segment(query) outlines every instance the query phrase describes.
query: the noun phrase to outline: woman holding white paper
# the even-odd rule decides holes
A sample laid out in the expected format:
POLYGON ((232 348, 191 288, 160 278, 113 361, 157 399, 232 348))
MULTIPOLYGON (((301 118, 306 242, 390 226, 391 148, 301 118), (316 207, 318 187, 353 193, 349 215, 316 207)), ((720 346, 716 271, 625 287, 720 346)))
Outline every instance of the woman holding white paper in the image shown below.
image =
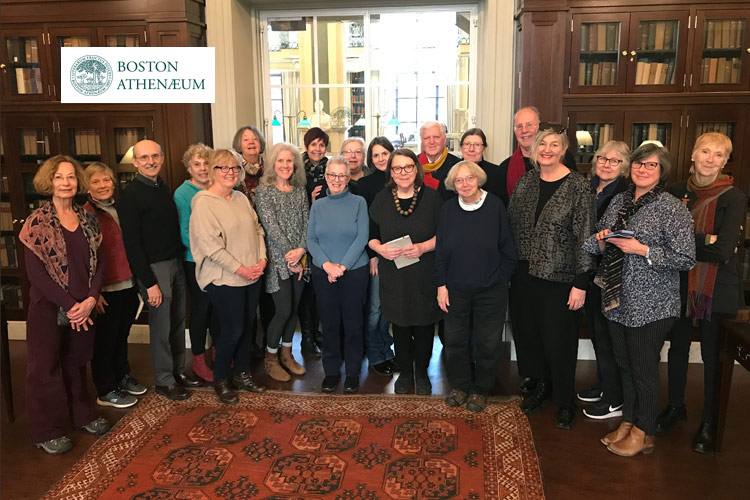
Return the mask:
POLYGON ((395 393, 406 394, 416 381, 416 394, 431 394, 431 385, 427 372, 432 350, 435 324, 440 314, 435 296, 435 235, 443 200, 436 191, 423 184, 424 172, 415 154, 409 149, 400 149, 393 152, 389 158, 386 176, 386 189, 377 194, 370 208, 370 248, 379 254, 378 271, 380 278, 379 292, 383 314, 392 322, 396 359, 402 373, 395 383, 395 393), (402 247, 389 243, 408 236, 412 242, 402 247), (399 268, 395 259, 403 257, 406 265, 399 268))

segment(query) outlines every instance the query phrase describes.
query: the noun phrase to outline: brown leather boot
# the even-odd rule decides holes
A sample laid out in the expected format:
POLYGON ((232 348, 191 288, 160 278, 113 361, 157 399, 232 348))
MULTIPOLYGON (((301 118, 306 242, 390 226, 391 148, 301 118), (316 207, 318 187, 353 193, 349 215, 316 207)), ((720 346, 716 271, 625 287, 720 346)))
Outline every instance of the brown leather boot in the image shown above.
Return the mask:
POLYGON ((280 361, 282 366, 287 370, 294 375, 304 375, 306 372, 304 367, 297 363, 292 354, 292 350, 291 346, 283 346, 283 344, 280 348, 280 361))
POLYGON ((614 431, 608 434, 601 438, 601 442, 606 446, 608 446, 612 443, 618 442, 628 436, 634 424, 628 422, 622 421, 618 428, 614 431))
POLYGON ((266 391, 266 387, 254 380, 250 371, 245 371, 241 372, 234 372, 232 379, 232 384, 236 390, 245 390, 256 393, 261 393, 266 391))
POLYGON ((264 366, 266 371, 272 379, 284 382, 291 380, 291 376, 284 369, 279 362, 279 357, 278 353, 273 353, 266 351, 264 361, 264 366))
POLYGON ((215 379, 213 383, 215 391, 219 399, 222 403, 227 404, 233 405, 238 403, 239 399, 237 395, 229 386, 228 380, 224 379, 215 379))
POLYGON ((633 425, 628 436, 620 441, 612 443, 608 446, 608 450, 620 456, 627 457, 632 457, 640 453, 648 454, 654 451, 654 436, 646 436, 644 431, 633 425))

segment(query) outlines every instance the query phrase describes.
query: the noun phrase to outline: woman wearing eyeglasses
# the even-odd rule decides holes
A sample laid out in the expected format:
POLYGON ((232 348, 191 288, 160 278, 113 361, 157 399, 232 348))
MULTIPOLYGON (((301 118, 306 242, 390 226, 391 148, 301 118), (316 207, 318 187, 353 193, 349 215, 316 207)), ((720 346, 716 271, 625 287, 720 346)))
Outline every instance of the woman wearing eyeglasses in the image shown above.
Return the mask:
POLYGON ((369 226, 367 207, 364 199, 349 192, 348 187, 350 172, 348 160, 342 156, 335 156, 328 161, 326 169, 327 196, 318 200, 312 205, 308 227, 307 242, 313 260, 312 277, 323 328, 323 340, 322 359, 325 376, 322 385, 322 392, 333 392, 339 383, 342 359, 341 336, 343 332, 345 373, 344 393, 357 393, 363 352, 363 309, 367 295, 368 269, 368 258, 365 249, 368 240, 369 226))
POLYGON ((266 274, 266 291, 272 295, 275 307, 275 313, 268 327, 265 367, 272 379, 280 381, 290 381, 290 375, 304 375, 306 371, 292 356, 292 342, 297 320, 297 313, 304 284, 302 279, 304 270, 302 259, 306 252, 306 243, 309 209, 305 187, 306 176, 301 156, 296 147, 287 143, 279 143, 271 149, 268 159, 268 164, 256 193, 256 208, 265 232, 270 266, 266 274))
POLYGON ((365 144, 363 139, 359 137, 351 137, 343 142, 341 148, 341 154, 349 161, 350 171, 350 182, 354 184, 362 178, 368 175, 372 172, 371 166, 365 164, 365 144))
POLYGON ((546 399, 552 397, 557 406, 556 428, 570 429, 575 418, 574 387, 578 340, 576 313, 584 304, 590 273, 594 267, 594 258, 582 250, 582 243, 594 232, 595 218, 594 200, 587 180, 581 175, 570 170, 562 161, 569 143, 563 126, 552 125, 538 131, 531 148, 534 168, 519 179, 509 204, 509 215, 518 253, 519 263, 511 284, 512 301, 520 306, 514 320, 514 340, 517 347, 519 371, 538 381, 534 392, 522 401, 522 409, 527 415, 537 411, 546 399))
POLYGON ((732 318, 744 303, 743 290, 737 249, 741 242, 747 199, 741 190, 733 186, 733 178, 722 172, 732 151, 732 141, 723 134, 713 132, 700 135, 693 148, 691 176, 688 180, 677 182, 668 191, 682 200, 693 213, 697 264, 691 271, 681 273, 682 314, 670 332, 669 367, 668 376, 669 397, 667 406, 656 419, 656 432, 664 432, 688 416, 684 403, 690 345, 693 331, 693 322, 697 321, 701 334, 701 350, 704 374, 704 401, 701 420, 692 443, 693 450, 702 453, 714 452, 716 444, 716 417, 718 389, 719 326, 722 319, 732 318))
MULTIPOLYGON (((599 287, 589 285, 584 309, 586 314, 588 328, 596 356, 597 368, 597 381, 594 386, 578 393, 578 399, 584 402, 595 403, 583 410, 584 415, 593 419, 603 419, 614 418, 622 415, 622 392, 620 376, 614 357, 606 319, 601 312, 601 295, 599 287)), ((627 190, 627 179, 630 163, 630 148, 622 141, 609 141, 596 151, 593 160, 593 175, 591 179, 591 189, 595 196, 596 201, 597 221, 601 219, 614 195, 627 190)))
POLYGON ((679 272, 691 269, 695 263, 695 245, 692 218, 687 208, 673 196, 663 190, 662 184, 668 177, 671 167, 667 150, 654 144, 645 144, 633 152, 631 159, 632 185, 624 192, 615 196, 597 226, 598 232, 585 242, 584 249, 593 254, 603 254, 594 284, 601 288, 602 313, 608 320, 614 354, 621 375, 623 394, 623 420, 618 428, 600 439, 611 452, 626 457, 653 452, 655 427, 659 397, 659 377, 658 366, 661 348, 671 327, 680 313, 679 272), (610 237, 610 233, 624 230, 633 231, 623 237, 610 237))
POLYGON ((425 395, 431 393, 431 384, 427 371, 431 355, 434 335, 434 324, 438 321, 440 314, 435 297, 435 234, 442 204, 442 200, 437 191, 424 185, 424 172, 415 153, 408 149, 398 149, 390 155, 386 177, 386 188, 377 194, 370 208, 370 236, 369 247, 379 255, 378 272, 380 279, 380 297, 382 312, 391 321, 394 338, 396 360, 401 372, 395 383, 395 393, 406 394, 414 383, 418 394, 425 395))
POLYGON ((471 128, 464 132, 461 138, 460 145, 462 156, 464 160, 475 163, 483 170, 486 177, 486 181, 482 186, 483 190, 491 193, 499 197, 504 190, 500 185, 499 170, 498 166, 484 159, 484 153, 487 147, 487 141, 484 132, 479 128, 471 128))
POLYGON ((465 406, 471 411, 480 412, 486 407, 486 399, 496 380, 499 349, 505 318, 509 280, 517 263, 517 255, 505 209, 500 198, 480 188, 486 181, 486 174, 478 164, 463 160, 451 168, 445 180, 446 188, 457 192, 459 196, 449 199, 443 206, 436 235, 437 302, 445 314, 445 344, 447 359, 448 380, 453 389, 444 401, 450 406, 465 406), (475 363, 473 377, 471 365, 472 358, 475 363))

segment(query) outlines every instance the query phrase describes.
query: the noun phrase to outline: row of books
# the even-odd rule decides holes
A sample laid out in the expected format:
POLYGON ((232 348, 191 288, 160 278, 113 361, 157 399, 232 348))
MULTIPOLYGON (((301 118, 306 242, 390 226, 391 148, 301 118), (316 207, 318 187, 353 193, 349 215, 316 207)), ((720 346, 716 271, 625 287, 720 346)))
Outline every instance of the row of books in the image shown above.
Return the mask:
POLYGON ((20 38, 15 40, 17 41, 8 40, 8 55, 12 60, 13 63, 21 63, 28 64, 39 63, 38 46, 36 38, 20 38))
POLYGON ((113 36, 106 36, 106 47, 139 47, 139 39, 138 35, 115 35, 113 36))
POLYGON ((642 142, 649 140, 658 140, 664 147, 669 148, 671 143, 671 124, 667 123, 635 123, 633 126, 633 133, 632 148, 635 149, 640 146, 642 142))
POLYGON ((0 204, 0 230, 9 231, 13 229, 13 220, 12 216, 11 205, 9 201, 2 201, 0 204))
POLYGON ((739 83, 741 72, 741 59, 737 57, 735 58, 703 58, 701 66, 701 83, 717 84, 724 83, 739 83))
POLYGON ((134 128, 115 128, 115 138, 116 154, 123 155, 128 151, 128 149, 139 141, 145 139, 145 130, 141 128, 132 127, 134 128))
POLYGON ((99 132, 94 129, 74 129, 70 131, 72 136, 71 140, 76 155, 100 155, 101 153, 99 132))
POLYGON ((0 267, 17 267, 18 263, 15 245, 15 237, 11 235, 6 235, 4 236, 0 236, 0 267))
POLYGON ((29 156, 29 155, 42 156, 46 156, 50 155, 50 149, 49 138, 43 129, 24 129, 22 133, 23 143, 22 155, 29 156))
POLYGON ((675 74, 675 61, 673 57, 668 62, 662 62, 650 61, 647 59, 639 59, 636 66, 635 85, 655 85, 674 84, 675 74))
POLYGON ((597 63, 583 62, 579 62, 579 74, 578 79, 579 85, 617 85, 617 71, 618 67, 616 62, 601 62, 597 63))
POLYGON ((735 123, 729 122, 698 122, 696 125, 696 137, 709 132, 718 132, 724 134, 732 140, 734 140, 735 123))
POLYGON ((593 123, 589 124, 579 124, 577 128, 578 131, 585 130, 590 134, 592 139, 592 145, 588 146, 578 147, 585 152, 588 151, 593 152, 601 147, 609 141, 614 140, 615 126, 614 124, 608 124, 593 123))
POLYGON ((41 69, 37 67, 35 68, 25 68, 17 67, 15 69, 16 83, 16 89, 18 94, 39 94, 43 93, 43 87, 41 77, 41 69))
POLYGON ((709 49, 741 48, 743 42, 745 22, 744 19, 720 20, 716 20, 708 19, 705 24, 705 36, 704 34, 705 48, 709 49))
POLYGON ((85 36, 67 36, 62 38, 61 47, 90 47, 90 41, 89 37, 85 36))
POLYGON ((675 50, 677 41, 675 33, 677 31, 678 21, 649 21, 639 23, 637 36, 638 50, 675 50))
POLYGON ((20 285, 13 285, 7 284, 0 287, 0 297, 9 309, 23 309, 23 297, 20 285))
POLYGON ((618 50, 619 42, 619 23, 615 22, 609 23, 581 23, 581 51, 614 51, 618 50))

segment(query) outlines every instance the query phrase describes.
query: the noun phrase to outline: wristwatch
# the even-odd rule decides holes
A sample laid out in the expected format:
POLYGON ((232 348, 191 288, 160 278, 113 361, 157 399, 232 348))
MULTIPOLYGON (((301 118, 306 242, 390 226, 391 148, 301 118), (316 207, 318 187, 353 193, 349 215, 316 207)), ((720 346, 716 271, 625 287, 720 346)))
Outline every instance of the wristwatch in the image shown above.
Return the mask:
POLYGON ((646 250, 645 258, 650 266, 652 265, 652 262, 650 258, 650 247, 647 247, 647 252, 646 250))

